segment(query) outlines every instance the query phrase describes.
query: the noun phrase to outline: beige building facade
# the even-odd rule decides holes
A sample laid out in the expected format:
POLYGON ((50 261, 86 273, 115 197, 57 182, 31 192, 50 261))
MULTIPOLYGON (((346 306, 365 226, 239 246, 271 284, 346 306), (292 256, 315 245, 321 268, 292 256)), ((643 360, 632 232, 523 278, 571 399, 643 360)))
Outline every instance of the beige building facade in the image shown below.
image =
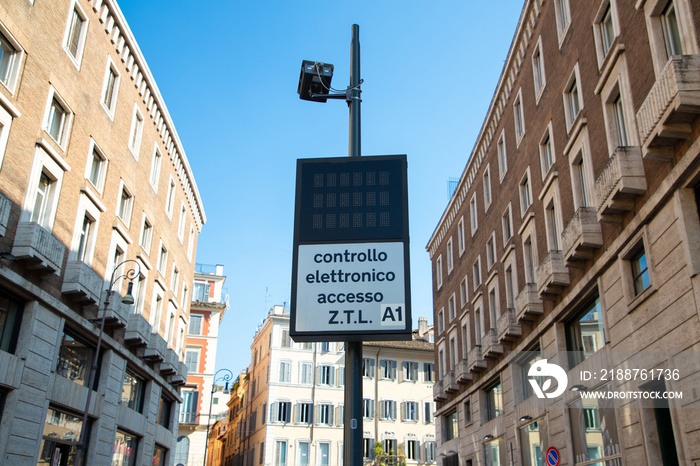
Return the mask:
POLYGON ((700 329, 699 281, 700 197, 700 80, 699 9, 691 0, 600 0, 593 2, 527 0, 486 118, 456 189, 427 246, 432 263, 438 382, 434 386, 438 451, 445 465, 542 465, 551 448, 561 465, 690 465, 700 461, 697 421, 700 329))
POLYGON ((172 465, 181 397, 179 391, 187 375, 184 356, 197 238, 206 219, 194 177, 165 103, 117 3, 111 0, 0 1, 0 261, 0 462, 4 465, 73 465, 81 437, 86 440, 81 464, 172 465), (99 354, 93 385, 89 385, 95 355, 99 354), (87 422, 83 421, 88 399, 87 422))

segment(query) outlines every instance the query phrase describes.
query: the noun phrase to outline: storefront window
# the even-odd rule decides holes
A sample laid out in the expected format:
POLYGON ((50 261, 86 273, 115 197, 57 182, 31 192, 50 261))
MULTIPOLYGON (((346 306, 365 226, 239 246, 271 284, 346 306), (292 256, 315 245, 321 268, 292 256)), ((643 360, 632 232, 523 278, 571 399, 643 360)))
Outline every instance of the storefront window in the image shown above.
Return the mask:
POLYGON ((58 357, 57 372, 58 374, 84 386, 88 386, 90 369, 94 355, 94 348, 75 338, 69 332, 64 330, 58 357))
POLYGON ((75 457, 77 450, 77 444, 80 438, 82 427, 82 418, 68 413, 51 408, 49 408, 46 417, 39 458, 37 465, 63 466, 75 464, 75 457))
MULTIPOLYGON (((613 400, 589 398, 585 399, 581 398, 569 405, 569 410, 571 426, 575 464, 581 464, 599 466, 619 464, 615 461, 611 462, 609 460, 621 458, 621 451, 614 410, 613 400), (591 463, 591 461, 599 459, 604 460, 599 462, 591 463)), ((609 386, 605 385, 598 391, 607 391, 609 386)))
POLYGON ((547 425, 544 418, 530 423, 520 428, 520 441, 523 464, 525 466, 543 466, 543 455, 547 447, 547 425))
POLYGON ((134 466, 136 465, 138 438, 121 430, 117 430, 114 444, 112 460, 110 466, 134 466))

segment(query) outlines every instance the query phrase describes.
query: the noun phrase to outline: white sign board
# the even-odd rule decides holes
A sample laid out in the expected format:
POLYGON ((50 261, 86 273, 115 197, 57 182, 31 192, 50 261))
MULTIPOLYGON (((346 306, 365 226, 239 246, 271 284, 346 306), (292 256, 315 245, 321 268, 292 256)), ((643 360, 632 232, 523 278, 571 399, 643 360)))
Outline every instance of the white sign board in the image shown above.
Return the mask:
POLYGON ((300 332, 323 332, 356 331, 368 332, 392 330, 403 330, 406 326, 404 242, 382 242, 376 243, 320 244, 299 245, 298 254, 296 306, 296 330, 300 332))

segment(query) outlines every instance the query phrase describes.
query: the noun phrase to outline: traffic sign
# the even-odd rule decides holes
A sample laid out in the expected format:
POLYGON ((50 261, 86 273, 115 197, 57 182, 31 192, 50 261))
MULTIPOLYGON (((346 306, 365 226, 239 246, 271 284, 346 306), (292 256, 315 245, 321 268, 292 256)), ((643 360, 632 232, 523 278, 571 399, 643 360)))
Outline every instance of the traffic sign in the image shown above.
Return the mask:
POLYGON ((545 459, 546 457, 546 464, 549 466, 559 466, 560 462, 560 455, 558 451, 555 447, 549 447, 546 452, 545 459))
POLYGON ((295 341, 349 341, 410 339, 411 329, 407 191, 407 165, 405 155, 384 156, 301 159, 297 161, 297 181, 295 215, 290 333, 295 341))

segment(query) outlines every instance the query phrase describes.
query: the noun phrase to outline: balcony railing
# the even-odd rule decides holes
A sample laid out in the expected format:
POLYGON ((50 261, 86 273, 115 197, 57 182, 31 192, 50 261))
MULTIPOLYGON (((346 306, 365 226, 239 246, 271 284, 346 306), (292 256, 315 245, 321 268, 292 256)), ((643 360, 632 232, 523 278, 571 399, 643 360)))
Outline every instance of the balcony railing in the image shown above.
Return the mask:
POLYGON ((508 308, 503 312, 502 312, 498 319, 498 337, 499 341, 514 340, 522 335, 522 328, 517 322, 516 314, 514 308, 508 308))
POLYGON ((690 124, 700 115, 700 55, 672 56, 640 107, 636 117, 639 139, 642 144, 644 157, 663 159, 667 159, 672 156, 672 148, 677 141, 688 138, 691 134, 690 124))
POLYGON ((458 384, 459 383, 466 384, 472 380, 472 375, 469 370, 469 365, 467 359, 462 359, 457 365, 455 369, 458 384))
POLYGON ((480 345, 477 345, 469 351, 467 361, 468 359, 468 367, 471 372, 480 372, 486 369, 487 365, 487 361, 483 358, 482 349, 480 345))
POLYGON ((591 251, 602 247, 603 242, 601 228, 595 209, 590 207, 581 207, 575 213, 573 217, 562 233, 562 248, 566 262, 571 262, 581 260, 586 260, 592 257, 591 251))
POLYGON ((647 192, 647 187, 640 147, 618 147, 610 158, 594 185, 594 189, 599 221, 619 222, 619 216, 625 212, 633 210, 634 206, 634 198, 647 192))
POLYGON ((179 423, 182 424, 198 424, 198 420, 199 416, 198 413, 194 412, 180 412, 179 417, 179 423))
POLYGON ((26 259, 31 262, 28 268, 39 270, 46 273, 52 273, 60 274, 66 247, 59 240, 37 223, 33 222, 20 222, 18 225, 13 245, 12 254, 18 258, 26 259))
POLYGON ((563 260, 563 253, 560 251, 550 251, 536 268, 535 272, 536 280, 538 287, 539 296, 555 294, 561 294, 564 288, 570 284, 569 272, 563 260))
POLYGON ((497 357, 502 354, 504 350, 502 345, 499 341, 496 329, 491 328, 483 335, 481 344, 483 351, 483 356, 486 358, 490 358, 497 357))
POLYGON ((62 286, 62 293, 71 295, 75 300, 87 302, 87 304, 99 304, 100 296, 104 282, 98 273, 93 270, 90 266, 81 261, 69 261, 66 265, 66 269, 64 279, 62 286))
POLYGON ((12 206, 12 202, 7 197, 0 193, 0 236, 5 236, 7 227, 9 223, 9 218, 12 206))
POLYGON ((518 321, 535 319, 543 314, 543 305, 541 300, 537 291, 537 285, 534 283, 527 283, 516 297, 515 300, 515 308, 518 321))

